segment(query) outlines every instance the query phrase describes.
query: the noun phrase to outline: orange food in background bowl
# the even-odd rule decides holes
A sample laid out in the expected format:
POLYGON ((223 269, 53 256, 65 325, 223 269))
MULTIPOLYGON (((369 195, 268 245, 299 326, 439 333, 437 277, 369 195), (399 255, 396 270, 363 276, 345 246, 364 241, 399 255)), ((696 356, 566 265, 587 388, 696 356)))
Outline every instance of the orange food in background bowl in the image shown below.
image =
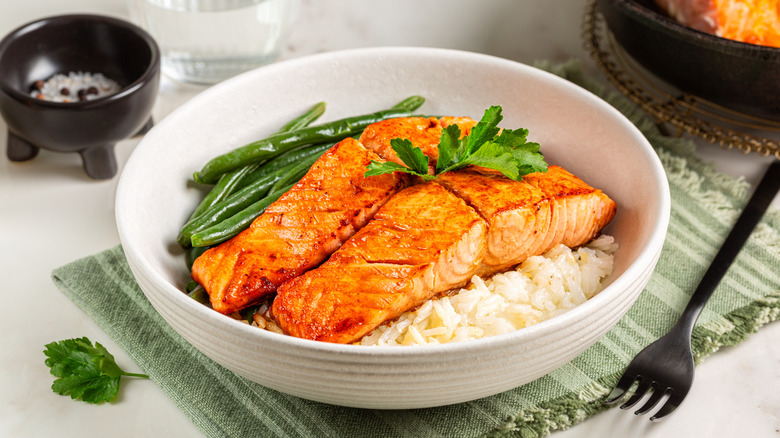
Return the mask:
POLYGON ((780 47, 780 3, 776 0, 656 0, 657 4, 672 17, 682 24, 698 30, 736 41, 765 46, 780 47))

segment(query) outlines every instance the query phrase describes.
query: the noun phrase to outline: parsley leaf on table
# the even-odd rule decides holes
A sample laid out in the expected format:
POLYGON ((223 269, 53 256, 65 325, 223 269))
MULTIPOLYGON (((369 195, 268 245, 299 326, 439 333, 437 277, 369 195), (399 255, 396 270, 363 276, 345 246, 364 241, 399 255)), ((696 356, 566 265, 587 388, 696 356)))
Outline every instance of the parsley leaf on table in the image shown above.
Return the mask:
POLYGON ((52 390, 61 395, 69 395, 73 399, 78 399, 90 403, 99 403, 113 400, 118 394, 120 377, 125 376, 148 378, 145 374, 126 373, 118 367, 113 356, 100 344, 96 342, 93 346, 89 338, 83 337, 55 342, 46 345, 44 353, 47 357, 45 363, 50 369, 51 374, 57 377, 52 385, 52 390))
POLYGON ((429 159, 420 148, 413 146, 409 139, 391 139, 391 147, 404 165, 388 161, 384 162, 372 161, 368 166, 365 177, 401 171, 419 176, 426 180, 435 179, 436 175, 464 168, 471 165, 484 167, 499 171, 505 176, 514 180, 518 180, 528 173, 547 171, 547 165, 541 152, 539 144, 527 141, 528 129, 502 130, 497 126, 503 118, 501 106, 491 106, 484 113, 482 118, 466 137, 460 138, 460 128, 455 124, 448 126, 442 130, 438 147, 438 158, 434 175, 428 174, 429 159))

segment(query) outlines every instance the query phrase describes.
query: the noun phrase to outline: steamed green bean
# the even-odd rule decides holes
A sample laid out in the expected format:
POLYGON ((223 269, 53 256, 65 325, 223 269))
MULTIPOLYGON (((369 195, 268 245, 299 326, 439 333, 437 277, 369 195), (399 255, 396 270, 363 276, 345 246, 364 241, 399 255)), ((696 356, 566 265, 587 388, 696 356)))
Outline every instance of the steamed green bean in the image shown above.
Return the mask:
POLYGON ((410 116, 412 111, 405 109, 391 109, 363 115, 341 119, 335 121, 280 134, 242 146, 212 159, 198 172, 193 175, 196 182, 207 183, 215 181, 223 174, 242 166, 275 157, 287 151, 306 144, 314 144, 340 140, 361 131, 368 125, 389 118, 410 116))

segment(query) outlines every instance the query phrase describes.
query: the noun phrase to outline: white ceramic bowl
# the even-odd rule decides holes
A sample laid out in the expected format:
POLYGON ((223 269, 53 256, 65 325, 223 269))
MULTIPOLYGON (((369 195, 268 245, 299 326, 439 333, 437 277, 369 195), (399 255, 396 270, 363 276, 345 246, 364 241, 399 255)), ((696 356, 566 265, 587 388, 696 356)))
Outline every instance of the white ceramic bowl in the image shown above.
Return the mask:
POLYGON ((472 400, 514 388, 549 373, 574 358, 599 339, 624 315, 643 289, 657 261, 665 236, 670 210, 668 186, 662 166, 647 141, 629 121, 602 100, 563 79, 531 67, 495 57, 448 50, 413 48, 380 48, 329 53, 278 63, 238 76, 203 92, 160 122, 138 145, 125 167, 118 186, 116 211, 119 233, 130 266, 146 296, 168 323, 195 347, 226 368, 270 388, 312 400, 347 406, 389 409, 431 407, 472 400), (409 347, 370 347, 322 343, 266 332, 238 322, 198 304, 181 291, 189 278, 182 253, 175 243, 177 232, 203 194, 187 185, 187 181, 210 157, 265 136, 318 101, 329 104, 322 121, 384 109, 415 93, 428 99, 420 111, 428 114, 467 115, 478 119, 489 105, 502 105, 505 127, 530 129, 529 139, 539 142, 549 163, 560 164, 612 197, 618 204, 618 214, 607 230, 620 244, 614 272, 604 290, 589 301, 563 315, 510 334, 456 344, 409 347))

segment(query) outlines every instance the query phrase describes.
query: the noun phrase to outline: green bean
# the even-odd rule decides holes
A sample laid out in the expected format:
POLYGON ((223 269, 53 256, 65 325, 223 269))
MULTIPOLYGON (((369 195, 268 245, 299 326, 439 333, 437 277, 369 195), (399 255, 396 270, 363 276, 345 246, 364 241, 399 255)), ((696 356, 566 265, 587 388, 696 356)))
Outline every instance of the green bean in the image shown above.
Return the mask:
POLYGON ((291 184, 269 194, 240 212, 225 220, 211 227, 195 233, 191 237, 192 245, 197 247, 213 245, 221 243, 230 239, 249 226, 255 218, 262 214, 269 205, 274 202, 283 194, 289 190, 294 184, 291 184))
POLYGON ((314 163, 319 157, 322 154, 309 157, 297 164, 282 177, 277 180, 271 188, 270 192, 275 192, 283 187, 288 186, 297 182, 306 174, 314 163))
POLYGON ((242 317, 246 321, 251 324, 254 322, 254 315, 258 313, 261 307, 260 305, 253 305, 239 311, 242 317))
POLYGON ((319 153, 306 157, 298 162, 289 164, 261 178, 230 196, 229 198, 213 206, 194 219, 185 224, 181 229, 178 241, 185 249, 191 245, 191 237, 194 233, 214 225, 230 217, 255 202, 261 199, 268 193, 296 182, 303 177, 311 166, 325 151, 320 151, 319 153))
POLYGON ((201 201, 190 216, 190 220, 197 217, 210 207, 221 201, 234 192, 246 177, 257 169, 258 164, 253 163, 222 175, 217 182, 201 201))
MULTIPOLYGON (((253 163, 222 175, 212 189, 205 196, 190 216, 190 220, 195 218, 210 207, 226 198, 244 184, 244 179, 258 168, 259 163, 253 163)), ((326 102, 318 102, 304 113, 288 122, 279 129, 276 134, 292 131, 308 126, 316 120, 324 113, 326 106, 326 102)))
MULTIPOLYGON (((250 204, 260 202, 268 191, 274 193, 284 186, 290 186, 304 175, 315 161, 328 149, 335 143, 327 143, 317 145, 300 147, 283 153, 264 163, 244 179, 251 183, 224 201, 203 212, 199 217, 189 221, 182 229, 179 238, 181 244, 186 247, 193 244, 192 237, 205 230, 219 225, 220 221, 226 220, 250 204)), ((382 113, 382 119, 392 117, 401 117, 393 110, 402 111, 413 111, 424 103, 424 98, 417 96, 411 96, 395 105, 392 110, 379 112, 367 116, 375 116, 382 113)), ((341 120, 335 127, 347 125, 354 123, 355 118, 341 120)))
POLYGON ((324 112, 326 108, 326 102, 319 102, 302 114, 281 127, 277 132, 278 133, 290 132, 308 126, 319 118, 324 112))
POLYGON ((297 163, 279 169, 259 179, 251 184, 246 186, 226 199, 212 206, 196 217, 184 224, 180 231, 178 242, 182 247, 187 248, 191 246, 191 239, 192 234, 200 230, 210 227, 240 211, 249 205, 263 198, 271 189, 275 183, 293 169, 297 163))
POLYGON ((392 107, 392 109, 400 109, 409 111, 413 111, 417 109, 425 102, 425 98, 418 96, 410 96, 392 107))
POLYGON ((214 158, 204 165, 202 169, 193 175, 196 182, 209 183, 217 180, 222 174, 245 165, 275 157, 284 152, 305 144, 312 144, 338 140, 362 131, 368 125, 387 118, 402 117, 411 115, 410 111, 402 109, 391 109, 369 114, 341 119, 335 121, 272 136, 246 145, 214 158))
POLYGON ((245 178, 245 184, 250 184, 262 177, 280 168, 296 163, 313 155, 319 156, 324 152, 336 144, 332 142, 313 145, 309 145, 290 151, 284 153, 266 162, 259 167, 245 178))
POLYGON ((195 288, 188 292, 188 296, 200 303, 206 305, 210 305, 210 299, 208 294, 202 286, 198 285, 195 288))

